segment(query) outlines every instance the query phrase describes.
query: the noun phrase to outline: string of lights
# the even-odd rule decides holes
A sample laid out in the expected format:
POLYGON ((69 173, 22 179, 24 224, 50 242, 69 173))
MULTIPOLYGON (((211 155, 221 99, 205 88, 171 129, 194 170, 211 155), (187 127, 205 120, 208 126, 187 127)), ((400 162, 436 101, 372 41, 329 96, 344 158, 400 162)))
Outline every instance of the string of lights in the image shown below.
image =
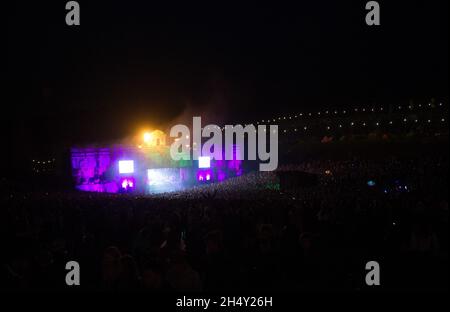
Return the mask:
MULTIPOLYGON (((257 125, 277 124, 279 126, 290 121, 294 122, 303 121, 305 124, 296 124, 280 128, 278 132, 283 133, 306 131, 320 127, 325 130, 330 131, 334 129, 338 129, 364 127, 376 127, 400 125, 421 124, 426 125, 439 126, 447 122, 447 112, 443 110, 446 106, 442 102, 438 103, 430 102, 426 104, 415 104, 392 106, 386 109, 385 107, 359 108, 335 110, 328 109, 328 110, 312 112, 302 112, 295 114, 260 120, 255 123, 245 124, 245 126, 254 126, 257 133, 257 125), (427 112, 436 113, 432 110, 441 108, 440 114, 442 113, 440 117, 435 116, 431 117, 427 116, 422 118, 415 116, 404 115, 400 117, 393 118, 392 115, 410 113, 423 113, 427 112), (324 119, 328 116, 334 118, 354 118, 351 120, 347 120, 330 123, 323 120, 321 126, 315 125, 311 125, 311 120, 319 118, 324 119), (387 114, 377 120, 369 120, 365 119, 361 116, 355 117, 355 113, 365 113, 369 114, 374 113, 374 115, 381 113, 387 114)), ((221 127, 217 126, 206 126, 205 128, 210 130, 214 127, 222 131, 226 130, 228 126, 221 127)))
POLYGON ((33 159, 32 162, 32 171, 36 173, 40 173, 51 172, 55 170, 56 163, 56 159, 52 158, 54 159, 43 160, 39 160, 33 159))

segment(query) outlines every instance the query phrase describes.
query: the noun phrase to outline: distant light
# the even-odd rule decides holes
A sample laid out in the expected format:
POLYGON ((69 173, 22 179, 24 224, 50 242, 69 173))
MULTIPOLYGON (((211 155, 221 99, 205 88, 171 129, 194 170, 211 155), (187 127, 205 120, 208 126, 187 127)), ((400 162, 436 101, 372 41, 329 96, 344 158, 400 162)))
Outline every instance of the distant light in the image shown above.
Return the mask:
POLYGON ((379 126, 379 122, 378 123, 377 121, 376 126, 379 126))
POLYGON ((210 174, 206 174, 206 180, 209 181, 211 177, 210 174))
POLYGON ((368 186, 371 187, 375 186, 376 185, 375 181, 371 180, 370 179, 367 183, 368 186))

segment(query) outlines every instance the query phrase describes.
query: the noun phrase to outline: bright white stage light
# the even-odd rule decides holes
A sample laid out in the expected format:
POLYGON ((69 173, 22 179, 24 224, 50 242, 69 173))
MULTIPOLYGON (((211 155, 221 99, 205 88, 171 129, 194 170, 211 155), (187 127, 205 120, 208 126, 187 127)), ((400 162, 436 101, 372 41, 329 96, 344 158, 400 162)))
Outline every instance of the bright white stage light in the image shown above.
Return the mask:
POLYGON ((122 174, 134 173, 134 161, 132 160, 122 160, 120 161, 119 162, 119 173, 122 174))
POLYGON ((206 156, 201 156, 199 157, 198 158, 199 164, 199 168, 210 168, 210 157, 206 156))

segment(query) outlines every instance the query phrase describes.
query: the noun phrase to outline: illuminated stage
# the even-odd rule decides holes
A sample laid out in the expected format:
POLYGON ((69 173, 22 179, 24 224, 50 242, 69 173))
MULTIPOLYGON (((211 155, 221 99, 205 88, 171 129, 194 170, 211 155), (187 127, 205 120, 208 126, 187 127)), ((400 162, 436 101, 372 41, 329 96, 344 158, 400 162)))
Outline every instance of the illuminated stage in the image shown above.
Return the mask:
MULTIPOLYGON (((145 137, 151 144, 131 146, 118 145, 105 148, 92 147, 86 148, 71 148, 71 159, 72 173, 76 189, 81 191, 109 193, 133 193, 146 194, 176 191, 202 184, 219 182, 228 178, 241 175, 243 171, 241 160, 214 160, 207 157, 199 157, 199 160, 183 160, 175 161, 170 157, 169 148, 165 143, 165 139, 160 131, 159 138, 155 140, 155 135, 145 137)), ((236 156, 236 146, 233 146, 233 151, 236 156)))

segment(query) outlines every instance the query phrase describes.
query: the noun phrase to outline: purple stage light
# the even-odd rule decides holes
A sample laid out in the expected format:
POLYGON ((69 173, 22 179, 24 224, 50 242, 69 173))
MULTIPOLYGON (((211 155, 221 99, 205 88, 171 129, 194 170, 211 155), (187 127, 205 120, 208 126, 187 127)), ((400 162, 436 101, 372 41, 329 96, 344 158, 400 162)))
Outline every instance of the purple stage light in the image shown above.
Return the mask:
POLYGON ((211 170, 207 169, 208 170, 199 170, 197 173, 197 180, 202 182, 205 181, 211 181, 213 176, 211 170))
POLYGON ((123 178, 122 180, 121 178, 120 184, 123 190, 130 190, 134 188, 135 184, 134 179, 132 178, 123 178))
POLYGON ((217 177, 218 181, 224 181, 226 179, 226 175, 225 172, 221 171, 219 171, 217 177))
POLYGON ((108 193, 117 193, 118 191, 118 187, 117 183, 113 182, 109 182, 111 183, 95 184, 84 184, 76 186, 76 190, 77 189, 81 191, 89 192, 108 193))

